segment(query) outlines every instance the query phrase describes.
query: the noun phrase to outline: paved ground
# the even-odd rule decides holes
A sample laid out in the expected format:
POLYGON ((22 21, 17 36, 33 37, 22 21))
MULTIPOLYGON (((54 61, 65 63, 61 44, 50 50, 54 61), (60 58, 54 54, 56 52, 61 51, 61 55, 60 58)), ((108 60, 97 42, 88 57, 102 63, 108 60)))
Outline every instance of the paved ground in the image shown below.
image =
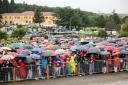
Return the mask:
POLYGON ((25 81, 12 83, 4 84, 0 84, 1 85, 128 85, 128 73, 113 73, 109 74, 96 74, 91 76, 89 75, 84 76, 80 77, 76 77, 64 78, 55 79, 45 80, 39 80, 25 81))

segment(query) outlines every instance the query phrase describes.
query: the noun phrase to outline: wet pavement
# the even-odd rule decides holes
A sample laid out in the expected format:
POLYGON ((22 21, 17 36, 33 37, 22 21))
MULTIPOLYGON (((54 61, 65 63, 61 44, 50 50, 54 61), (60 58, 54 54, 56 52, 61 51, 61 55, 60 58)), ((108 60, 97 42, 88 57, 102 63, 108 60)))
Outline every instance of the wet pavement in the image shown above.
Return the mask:
POLYGON ((117 73, 103 74, 87 75, 79 77, 68 77, 67 79, 67 77, 55 79, 45 80, 32 80, 19 82, 9 83, 3 84, 1 83, 0 85, 128 85, 128 73, 126 72, 124 73, 117 73))

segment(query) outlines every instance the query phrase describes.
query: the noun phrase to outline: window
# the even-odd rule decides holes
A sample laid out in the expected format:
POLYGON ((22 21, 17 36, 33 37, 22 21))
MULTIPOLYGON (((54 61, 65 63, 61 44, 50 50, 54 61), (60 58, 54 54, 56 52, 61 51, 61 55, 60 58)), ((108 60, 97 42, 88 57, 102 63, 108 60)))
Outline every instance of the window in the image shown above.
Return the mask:
POLYGON ((10 24, 12 24, 12 21, 10 21, 10 24))
POLYGON ((8 16, 5 16, 5 20, 7 17, 8 16))
POLYGON ((5 21, 5 25, 7 22, 8 21, 5 21))
POLYGON ((10 18, 11 20, 11 15, 10 18))
POLYGON ((28 23, 28 21, 25 22, 28 23))

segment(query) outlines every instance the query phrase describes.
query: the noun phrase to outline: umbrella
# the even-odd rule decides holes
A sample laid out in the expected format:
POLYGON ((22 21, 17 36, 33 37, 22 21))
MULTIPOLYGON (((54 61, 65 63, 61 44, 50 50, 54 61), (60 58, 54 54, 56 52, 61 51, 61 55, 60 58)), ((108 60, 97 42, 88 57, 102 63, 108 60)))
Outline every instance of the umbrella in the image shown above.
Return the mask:
POLYGON ((73 46, 69 49, 72 51, 76 51, 76 46, 73 46))
POLYGON ((94 53, 99 54, 100 53, 100 49, 96 47, 94 47, 90 48, 87 52, 88 53, 94 53))
POLYGON ((46 50, 45 52, 45 56, 54 56, 55 54, 56 53, 52 50, 46 50))
POLYGON ((0 49, 5 50, 11 50, 11 48, 9 47, 3 47, 0 49))
POLYGON ((3 63, 4 61, 4 60, 0 58, 0 63, 3 63))
POLYGON ((31 54, 30 57, 34 59, 41 59, 41 56, 37 54, 31 54))
POLYGON ((3 52, 3 49, 0 48, 0 53, 3 52))
POLYGON ((39 48, 34 48, 33 47, 32 52, 38 52, 42 50, 39 48))
POLYGON ((6 55, 10 55, 15 56, 18 54, 14 52, 10 52, 6 55))
POLYGON ((86 51, 90 48, 82 46, 81 49, 81 50, 86 51))
POLYGON ((22 50, 20 54, 28 55, 32 53, 30 50, 26 49, 24 50, 22 50))
POLYGON ((121 52, 120 50, 121 54, 128 54, 128 51, 126 50, 121 50, 121 52))
POLYGON ((15 58, 22 59, 26 59, 26 55, 22 54, 17 54, 15 58))
POLYGON ((106 46, 106 50, 111 51, 118 49, 117 48, 113 46, 106 46))
POLYGON ((15 58, 15 56, 11 55, 5 55, 0 59, 7 60, 11 60, 15 58))
POLYGON ((26 63, 30 63, 34 61, 33 60, 31 56, 27 56, 25 57, 26 59, 26 63))
POLYGON ((12 43, 8 46, 11 48, 15 49, 20 47, 19 43, 12 43))
POLYGON ((103 55, 107 55, 111 53, 109 51, 108 53, 105 49, 105 51, 101 51, 100 54, 103 55))
POLYGON ((58 49, 54 52, 57 54, 64 54, 66 51, 62 49, 58 49))
POLYGON ((108 42, 102 42, 102 45, 106 46, 110 46, 110 43, 108 42))
POLYGON ((4 55, 0 54, 0 58, 4 55))

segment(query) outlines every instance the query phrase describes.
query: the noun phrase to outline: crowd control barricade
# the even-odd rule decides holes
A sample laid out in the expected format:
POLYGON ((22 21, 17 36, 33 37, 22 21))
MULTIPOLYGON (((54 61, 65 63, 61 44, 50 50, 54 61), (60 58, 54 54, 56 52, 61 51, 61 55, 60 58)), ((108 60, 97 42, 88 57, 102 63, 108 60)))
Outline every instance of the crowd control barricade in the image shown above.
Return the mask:
MULTIPOLYGON (((45 79, 56 78, 60 77, 73 76, 86 75, 90 74, 89 71, 89 63, 87 62, 85 63, 77 63, 75 67, 75 71, 71 71, 71 69, 69 69, 65 66, 61 67, 63 66, 57 67, 51 67, 53 66, 49 64, 44 66, 45 65, 27 65, 23 68, 22 69, 19 67, 0 67, 0 82, 8 82, 17 81, 28 80, 37 79, 35 80, 40 79, 45 79)), ((125 71, 127 70, 128 72, 128 59, 126 58, 121 58, 117 61, 119 62, 115 62, 115 60, 114 59, 108 60, 96 60, 94 63, 94 69, 93 74, 96 73, 102 73, 119 72, 125 71), (115 65, 116 64, 118 65, 115 65)))

